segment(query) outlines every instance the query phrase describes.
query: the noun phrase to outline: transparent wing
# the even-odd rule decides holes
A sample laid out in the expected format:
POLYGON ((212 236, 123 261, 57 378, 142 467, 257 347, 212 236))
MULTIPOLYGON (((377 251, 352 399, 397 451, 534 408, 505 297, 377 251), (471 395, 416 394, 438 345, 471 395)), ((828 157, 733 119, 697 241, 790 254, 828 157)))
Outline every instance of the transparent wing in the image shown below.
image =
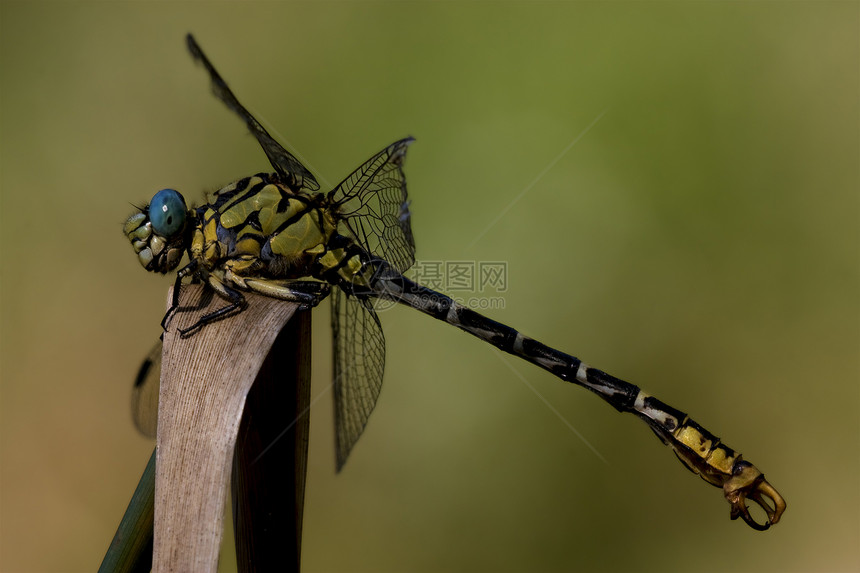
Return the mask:
POLYGON ((254 117, 242 106, 198 45, 192 35, 188 34, 186 39, 188 47, 193 57, 204 65, 211 77, 213 93, 242 119, 259 142, 274 168, 283 177, 283 182, 296 192, 302 188, 313 191, 319 190, 320 186, 312 174, 291 154, 275 141, 254 117))
POLYGON ((353 238, 371 254, 386 260, 397 272, 404 273, 414 262, 415 247, 412 232, 405 177, 402 168, 407 147, 415 139, 407 138, 392 144, 372 157, 330 192, 329 198, 336 209, 340 220, 342 233, 353 238))
POLYGON ((134 383, 131 402, 132 416, 135 425, 142 435, 152 438, 156 437, 162 351, 162 341, 159 340, 141 365, 134 383))
POLYGON ((335 432, 336 440, 336 467, 339 472, 354 445, 359 438, 376 403, 382 384, 385 359, 385 341, 380 322, 368 299, 348 296, 340 289, 333 289, 332 312, 334 371, 335 432))

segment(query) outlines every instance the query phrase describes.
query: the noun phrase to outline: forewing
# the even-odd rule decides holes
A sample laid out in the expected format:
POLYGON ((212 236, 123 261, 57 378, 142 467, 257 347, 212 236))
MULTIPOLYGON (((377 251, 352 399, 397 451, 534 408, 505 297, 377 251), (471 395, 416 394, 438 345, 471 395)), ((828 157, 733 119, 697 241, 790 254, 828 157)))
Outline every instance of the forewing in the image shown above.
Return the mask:
POLYGON ((412 232, 405 177, 402 168, 407 148, 414 139, 407 138, 392 144, 375 155, 356 170, 333 190, 328 196, 335 207, 341 224, 341 232, 356 239, 359 244, 371 254, 386 260, 397 272, 404 273, 414 262, 415 247, 412 232))
POLYGON ((162 341, 159 340, 141 365, 133 387, 131 405, 133 421, 138 430, 145 436, 152 438, 156 437, 162 351, 162 341))
POLYGON ((352 448, 361 435, 379 395, 382 384, 385 358, 385 341, 380 322, 368 299, 348 296, 340 289, 334 289, 332 316, 333 337, 335 426, 336 448, 336 465, 338 472, 342 468, 352 448))
POLYGON ((296 192, 302 188, 313 191, 319 190, 320 186, 312 174, 291 154, 275 141, 255 118, 242 106, 198 45, 191 34, 187 34, 187 41, 188 47, 193 57, 201 62, 207 70, 211 78, 213 93, 242 119, 259 142, 274 168, 283 177, 283 182, 296 192))

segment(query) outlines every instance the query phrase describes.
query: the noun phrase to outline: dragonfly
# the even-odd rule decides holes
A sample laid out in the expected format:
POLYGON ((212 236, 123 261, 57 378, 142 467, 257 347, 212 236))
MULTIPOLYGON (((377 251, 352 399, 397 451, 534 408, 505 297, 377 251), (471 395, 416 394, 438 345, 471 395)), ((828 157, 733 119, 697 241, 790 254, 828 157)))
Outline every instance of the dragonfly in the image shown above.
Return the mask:
MULTIPOLYGON (((723 491, 732 519, 740 518, 755 530, 765 530, 780 520, 787 503, 760 470, 687 415, 631 384, 480 314, 444 294, 416 283, 403 275, 416 261, 403 161, 412 138, 401 139, 379 151, 328 192, 321 192, 315 176, 292 154, 279 144, 239 102, 190 33, 186 39, 190 55, 206 69, 215 96, 242 119, 263 149, 274 171, 245 177, 222 187, 198 207, 188 208, 182 195, 174 189, 162 189, 126 220, 124 231, 145 270, 163 274, 174 271, 186 254, 189 262, 177 270, 171 305, 161 324, 164 329, 179 303, 179 291, 185 278, 208 285, 226 304, 203 316, 179 334, 188 337, 215 320, 228 319, 248 306, 243 292, 252 292, 312 308, 330 294, 332 302, 336 467, 339 472, 366 426, 382 387, 386 344, 376 304, 392 302, 405 305, 458 328, 565 381, 590 390, 620 412, 630 413, 641 419, 689 470, 723 491), (762 522, 752 516, 748 502, 758 505, 767 517, 762 522)), ((140 369, 133 394, 133 408, 136 426, 146 435, 155 435, 160 348, 157 344, 140 369)))

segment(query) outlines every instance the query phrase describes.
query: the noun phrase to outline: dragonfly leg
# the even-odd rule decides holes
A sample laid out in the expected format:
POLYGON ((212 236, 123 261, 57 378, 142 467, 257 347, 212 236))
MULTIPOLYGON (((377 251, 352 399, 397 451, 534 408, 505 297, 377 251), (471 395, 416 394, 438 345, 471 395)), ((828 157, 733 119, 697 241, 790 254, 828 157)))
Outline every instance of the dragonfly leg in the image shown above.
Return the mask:
POLYGON ((329 293, 331 285, 318 281, 285 281, 257 278, 244 278, 244 284, 248 289, 272 298, 298 303, 307 309, 317 306, 329 293))
POLYGON ((161 322, 161 326, 164 331, 166 331, 169 325, 171 319, 179 305, 179 298, 182 280, 186 276, 193 274, 197 269, 198 262, 194 258, 190 263, 177 272, 172 292, 171 305, 165 314, 161 322))
POLYGON ((189 336, 207 324, 223 318, 237 312, 241 312, 245 307, 247 303, 245 297, 239 292, 230 287, 216 277, 211 275, 207 277, 207 282, 219 296, 229 301, 229 304, 210 313, 204 315, 196 322, 189 327, 178 331, 182 338, 189 336))

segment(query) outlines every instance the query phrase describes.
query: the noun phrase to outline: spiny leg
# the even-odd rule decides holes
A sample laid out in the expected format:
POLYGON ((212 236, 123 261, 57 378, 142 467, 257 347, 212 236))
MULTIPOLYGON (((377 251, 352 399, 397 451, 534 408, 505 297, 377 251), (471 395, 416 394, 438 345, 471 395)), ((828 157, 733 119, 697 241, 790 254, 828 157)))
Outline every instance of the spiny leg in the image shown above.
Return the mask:
POLYGON ((207 279, 208 284, 219 296, 231 302, 229 304, 210 313, 204 315, 188 328, 178 330, 181 337, 184 338, 192 334, 207 324, 226 317, 236 312, 241 312, 246 307, 247 302, 244 296, 239 292, 228 286, 217 278, 210 275, 207 279))
POLYGON ((300 304, 300 310, 307 310, 315 307, 328 296, 331 286, 327 283, 316 281, 281 281, 269 279, 251 279, 245 278, 245 285, 251 290, 266 296, 300 304))
MULTIPOLYGON (((206 276, 206 282, 219 296, 230 302, 227 305, 203 316, 188 328, 179 330, 180 336, 187 337, 207 324, 244 310, 247 304, 245 297, 237 290, 228 285, 239 286, 272 298, 298 303, 302 311, 315 307, 329 294, 330 285, 317 281, 280 281, 271 279, 238 277, 228 270, 223 279, 210 275, 206 276)), ((178 308, 178 291, 182 277, 178 276, 171 308, 166 316, 165 320, 178 308)))
POLYGON ((179 299, 182 280, 185 276, 192 275, 197 271, 198 261, 195 259, 177 272, 172 292, 171 303, 170 307, 165 314, 161 322, 161 326, 164 331, 166 331, 173 316, 179 305, 179 299))
POLYGON ((260 271, 264 268, 264 264, 258 257, 251 255, 244 255, 226 261, 223 265, 223 271, 222 280, 245 290, 250 290, 271 298, 298 303, 302 310, 315 307, 329 294, 330 285, 324 281, 314 280, 280 279, 266 278, 260 275, 260 271))
POLYGON ((328 296, 330 289, 330 284, 318 281, 289 281, 258 278, 244 278, 244 284, 248 289, 266 296, 286 301, 299 303, 303 310, 315 307, 328 296))

